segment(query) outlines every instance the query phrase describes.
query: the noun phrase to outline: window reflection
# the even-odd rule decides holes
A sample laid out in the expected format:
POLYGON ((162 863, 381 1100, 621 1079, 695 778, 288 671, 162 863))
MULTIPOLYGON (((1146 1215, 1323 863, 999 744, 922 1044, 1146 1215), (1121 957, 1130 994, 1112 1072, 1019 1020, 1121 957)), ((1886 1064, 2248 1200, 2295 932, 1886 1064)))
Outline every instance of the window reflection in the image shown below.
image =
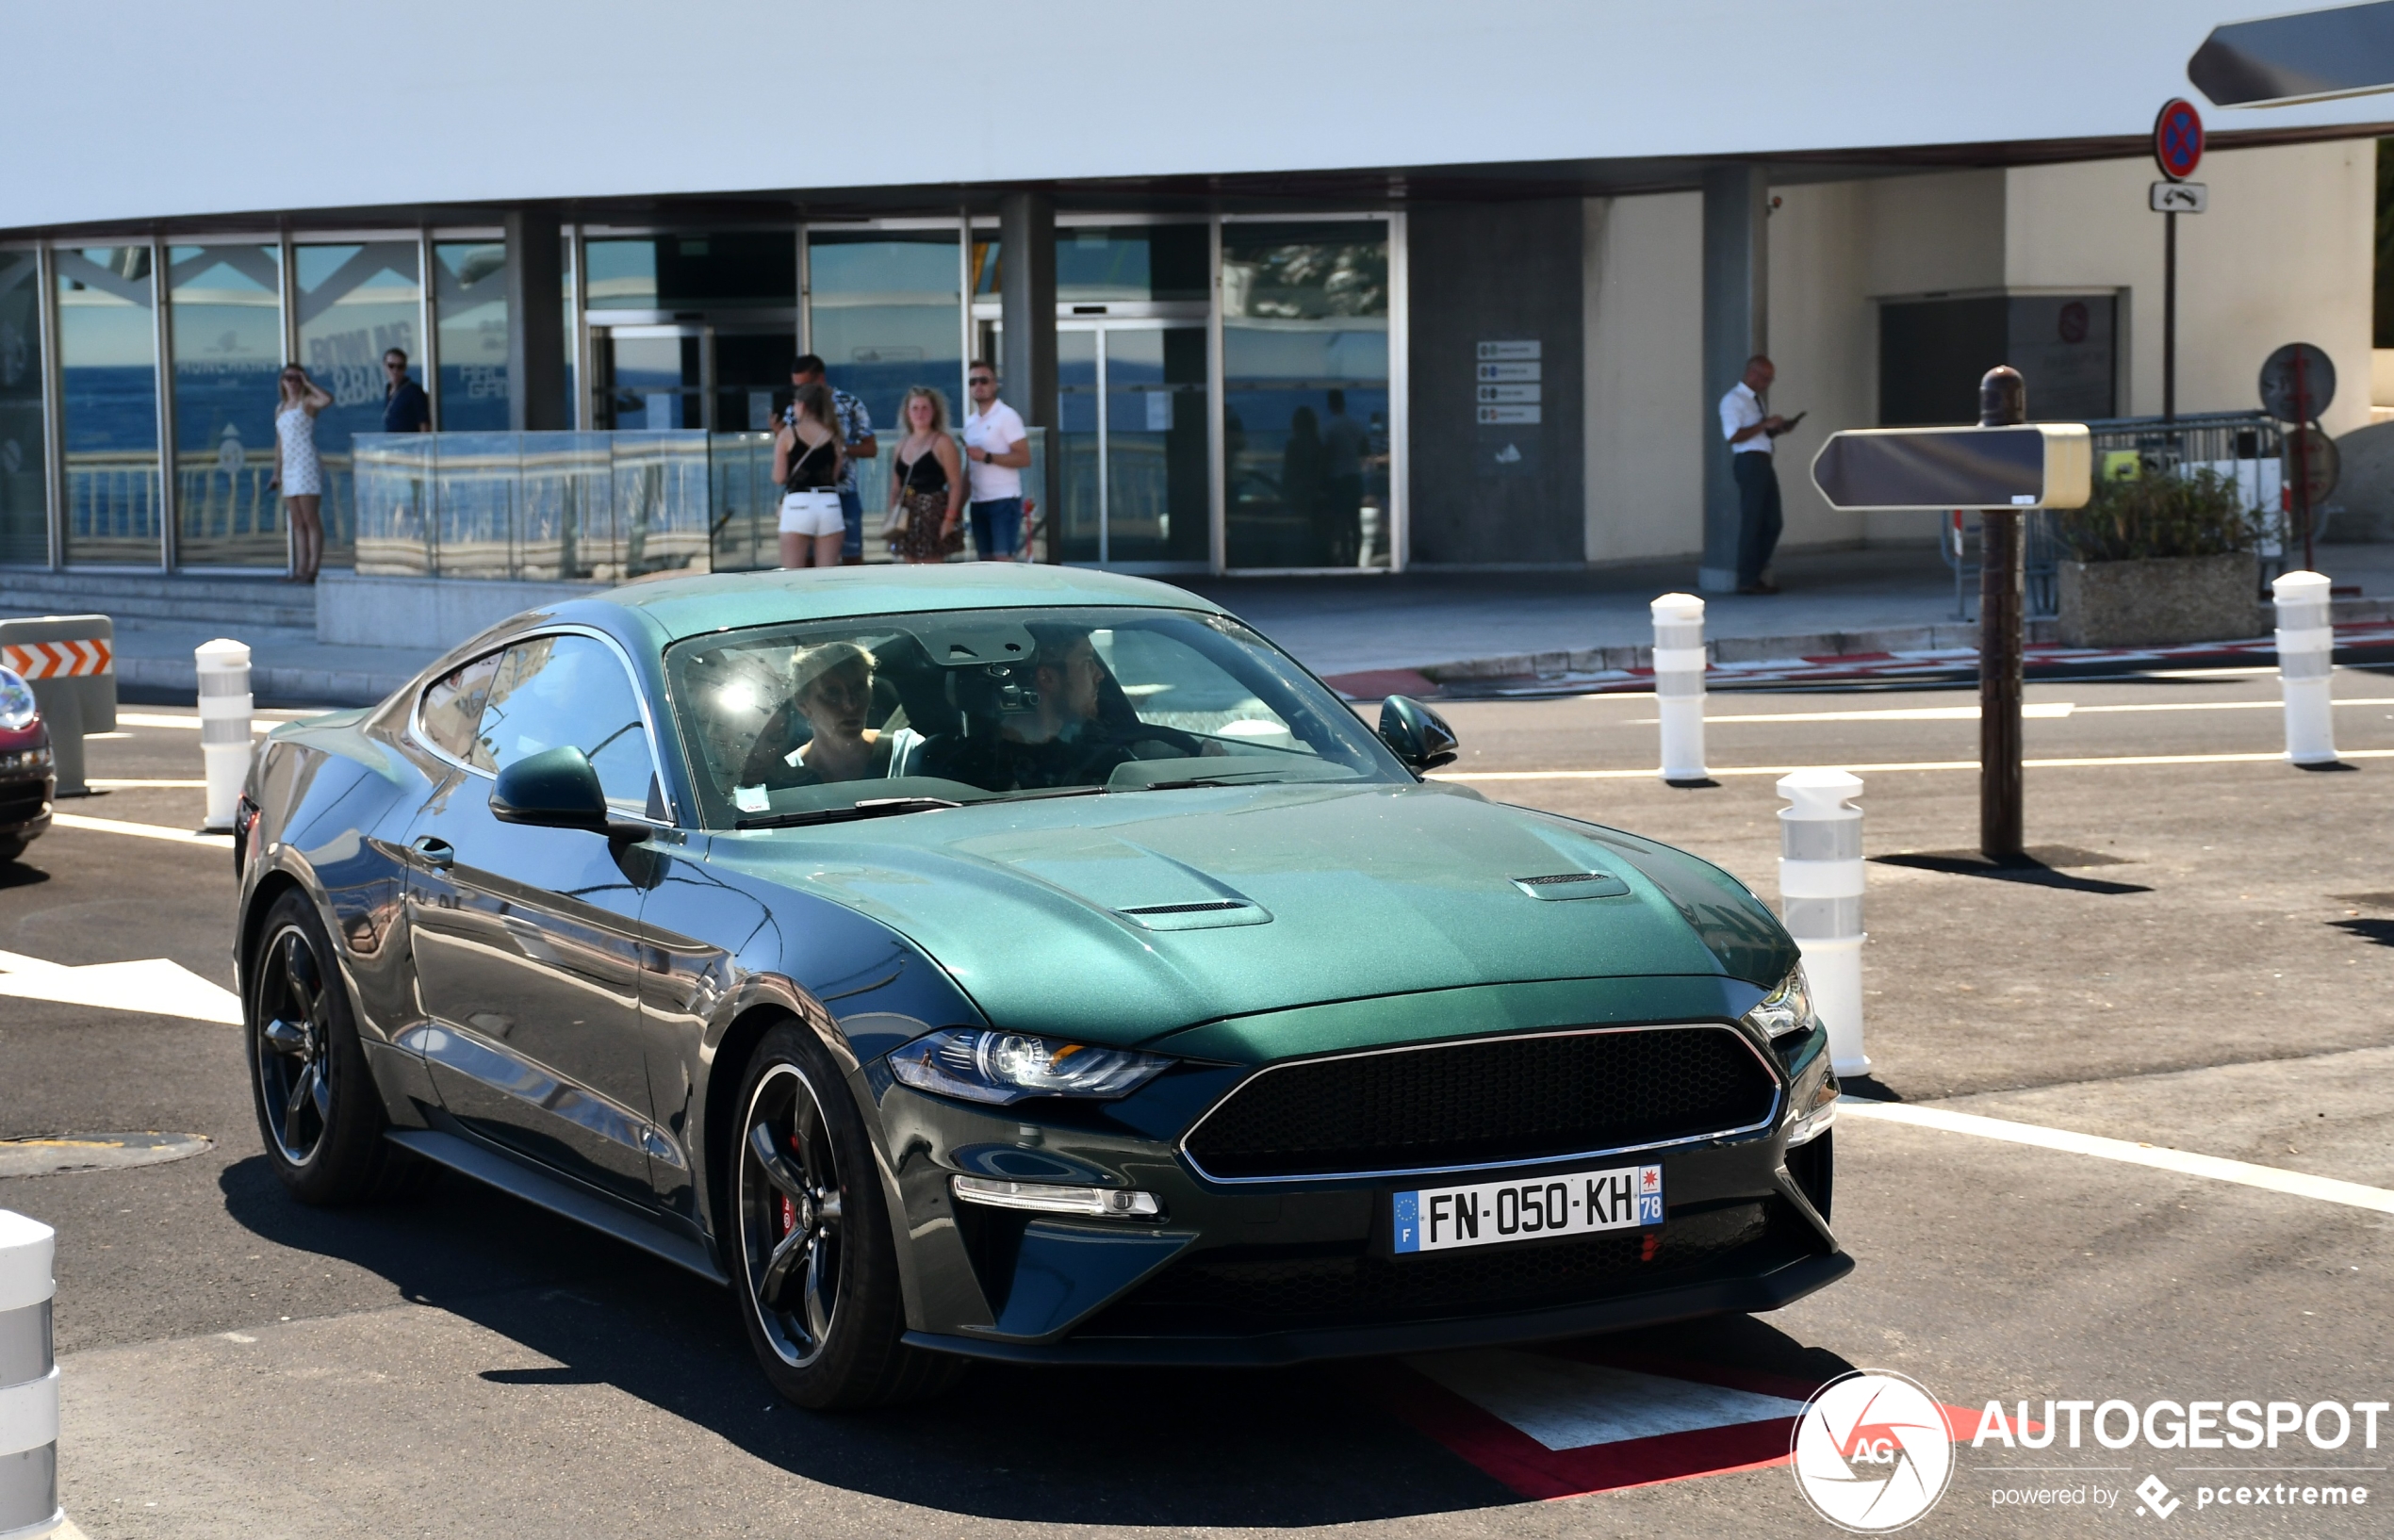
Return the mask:
POLYGON ((316 440, 324 471, 325 565, 348 565, 353 561, 355 516, 352 442, 356 434, 381 432, 385 401, 383 352, 393 346, 420 361, 421 285, 418 246, 414 239, 299 246, 295 253, 300 359, 318 385, 335 398, 316 420, 316 440))
POLYGON ((886 444, 898 428, 898 403, 907 388, 921 384, 943 390, 959 415, 962 369, 959 232, 944 231, 809 232, 810 312, 812 351, 825 359, 829 384, 860 397, 886 444))
POLYGON ((503 240, 435 242, 434 274, 439 364, 438 425, 445 431, 506 431, 510 422, 507 370, 507 248, 503 240))
POLYGON ((162 554, 152 249, 145 245, 59 250, 56 253, 66 493, 66 552, 69 562, 156 565, 162 554))
POLYGON ((41 564, 48 562, 46 465, 47 454, 42 415, 42 378, 40 270, 36 252, 0 250, 0 563, 41 564))
POLYGON ((1229 565, 1235 567, 1386 566, 1389 563, 1387 273, 1387 228, 1380 221, 1227 224, 1223 228, 1224 448, 1229 565))
POLYGON ((168 274, 172 348, 178 564, 189 565, 281 566, 288 558, 279 497, 271 483, 276 467, 275 417, 278 371, 283 360, 279 247, 264 244, 171 247, 168 274))

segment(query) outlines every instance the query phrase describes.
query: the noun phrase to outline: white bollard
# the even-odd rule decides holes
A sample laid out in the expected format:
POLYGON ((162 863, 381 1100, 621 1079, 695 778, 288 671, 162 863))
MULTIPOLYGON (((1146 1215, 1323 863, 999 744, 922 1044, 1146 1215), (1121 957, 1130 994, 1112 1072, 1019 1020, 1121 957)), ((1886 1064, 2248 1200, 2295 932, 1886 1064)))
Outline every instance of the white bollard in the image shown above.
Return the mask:
POLYGON ((2283 699, 2287 760, 2297 765, 2333 763, 2338 759, 2333 742, 2331 579, 2315 572, 2298 571, 2282 574, 2272 584, 2276 619, 2275 638, 2283 699))
POLYGON ((55 1233, 49 1226, 11 1211, 0 1210, 0 1535, 51 1532, 64 1522, 57 1497, 57 1454, 59 1417, 59 1374, 53 1357, 52 1311, 55 1233))
POLYGON ((251 648, 236 640, 218 639, 200 646, 195 652, 205 788, 205 828, 226 831, 234 827, 239 796, 252 756, 251 720, 254 702, 250 686, 251 648))
POLYGON ((1660 724, 1661 758, 1660 778, 1668 782, 1707 780, 1704 746, 1704 708, 1706 658, 1703 632, 1705 602, 1696 596, 1675 593, 1659 597, 1649 604, 1654 632, 1652 658, 1655 697, 1660 724))
POLYGON ((1802 769, 1779 778, 1777 792, 1792 805, 1779 811, 1783 834, 1779 881, 1784 923, 1800 948, 1815 1010, 1828 1028, 1832 1071, 1841 1077, 1866 1075, 1872 1065, 1864 1051, 1861 958, 1864 876, 1861 844, 1861 811, 1850 803, 1863 793, 1861 778, 1840 769, 1802 769))

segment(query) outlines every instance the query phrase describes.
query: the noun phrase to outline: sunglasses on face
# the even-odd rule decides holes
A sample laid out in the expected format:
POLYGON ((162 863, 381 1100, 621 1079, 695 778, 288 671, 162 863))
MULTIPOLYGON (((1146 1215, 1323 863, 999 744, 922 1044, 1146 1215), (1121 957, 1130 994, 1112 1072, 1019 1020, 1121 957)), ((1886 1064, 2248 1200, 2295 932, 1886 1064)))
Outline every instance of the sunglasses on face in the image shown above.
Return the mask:
POLYGON ((994 382, 991 377, 972 377, 968 383, 972 387, 978 387, 993 385, 994 382))

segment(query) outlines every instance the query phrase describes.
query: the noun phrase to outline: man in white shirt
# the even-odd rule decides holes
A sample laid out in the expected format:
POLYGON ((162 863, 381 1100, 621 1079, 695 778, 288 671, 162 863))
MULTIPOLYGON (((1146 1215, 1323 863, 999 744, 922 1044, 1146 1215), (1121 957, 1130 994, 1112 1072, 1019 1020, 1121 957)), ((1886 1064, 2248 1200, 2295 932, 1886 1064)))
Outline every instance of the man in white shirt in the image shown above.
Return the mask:
POLYGON ((968 462, 969 509, 976 549, 981 560, 1012 560, 1017 552, 1024 524, 1021 470, 1031 463, 1026 429, 1019 414, 997 399, 995 372, 989 361, 976 359, 968 367, 968 388, 971 405, 964 421, 965 456, 968 462))
POLYGON ((1766 356, 1757 354, 1747 360, 1741 381, 1721 399, 1718 409, 1723 434, 1731 452, 1733 477, 1740 495, 1741 523, 1736 572, 1737 593, 1752 595, 1777 594, 1779 588, 1766 575, 1782 526, 1781 501, 1773 461, 1774 440, 1790 426, 1782 417, 1766 414, 1763 397, 1775 380, 1775 368, 1766 356))

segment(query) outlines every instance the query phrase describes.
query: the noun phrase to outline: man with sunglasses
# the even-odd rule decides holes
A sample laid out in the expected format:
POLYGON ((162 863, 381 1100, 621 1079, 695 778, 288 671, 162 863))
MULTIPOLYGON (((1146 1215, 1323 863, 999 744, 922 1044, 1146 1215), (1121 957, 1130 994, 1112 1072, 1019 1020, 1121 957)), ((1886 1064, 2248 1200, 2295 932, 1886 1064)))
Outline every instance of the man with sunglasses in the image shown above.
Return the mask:
POLYGON ((386 351, 383 359, 386 379, 383 432, 396 434, 430 432, 430 408, 426 391, 410 376, 407 354, 397 347, 386 351))
POLYGON ((1025 426, 1018 414, 997 399, 995 372, 989 361, 976 359, 967 368, 970 406, 964 424, 965 455, 968 463, 970 517, 977 554, 981 560, 1012 560, 1017 553, 1024 522, 1021 472, 1031 461, 1025 426))

